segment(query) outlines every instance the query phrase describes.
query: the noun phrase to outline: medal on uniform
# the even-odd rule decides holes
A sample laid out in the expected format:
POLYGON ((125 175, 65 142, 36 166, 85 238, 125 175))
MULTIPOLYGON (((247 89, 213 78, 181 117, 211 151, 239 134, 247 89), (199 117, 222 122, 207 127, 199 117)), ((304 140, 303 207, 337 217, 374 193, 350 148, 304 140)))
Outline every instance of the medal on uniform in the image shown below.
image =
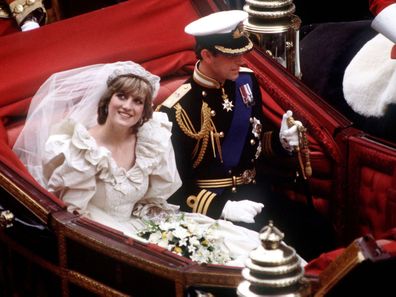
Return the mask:
POLYGON ((249 85, 250 84, 245 84, 241 86, 240 85, 239 90, 240 92, 244 103, 246 106, 250 106, 254 105, 254 101, 253 94, 249 85))
POLYGON ((234 106, 232 102, 230 101, 229 100, 228 96, 225 92, 223 87, 222 90, 222 97, 223 101, 222 106, 223 104, 223 110, 226 110, 227 112, 232 111, 232 109, 234 106))

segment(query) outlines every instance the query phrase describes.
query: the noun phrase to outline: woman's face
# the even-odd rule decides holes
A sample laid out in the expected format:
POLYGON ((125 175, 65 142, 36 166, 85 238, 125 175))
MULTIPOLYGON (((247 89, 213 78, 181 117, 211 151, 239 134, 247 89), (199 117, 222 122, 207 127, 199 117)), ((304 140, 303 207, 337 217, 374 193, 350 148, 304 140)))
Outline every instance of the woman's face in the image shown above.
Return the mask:
POLYGON ((117 92, 112 95, 108 107, 108 120, 115 125, 120 125, 126 127, 132 127, 136 125, 142 117, 144 109, 144 99, 139 97, 134 97, 125 94, 121 92, 117 92))

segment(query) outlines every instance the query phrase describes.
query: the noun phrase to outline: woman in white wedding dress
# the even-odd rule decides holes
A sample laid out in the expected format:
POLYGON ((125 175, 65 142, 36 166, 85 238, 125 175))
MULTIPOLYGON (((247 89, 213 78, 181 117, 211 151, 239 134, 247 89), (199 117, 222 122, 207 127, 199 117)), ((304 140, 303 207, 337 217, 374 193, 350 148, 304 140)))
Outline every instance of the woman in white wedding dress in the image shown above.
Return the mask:
MULTIPOLYGON (((168 215, 177 216, 178 206, 167 204, 166 199, 179 188, 181 183, 175 164, 175 158, 171 140, 171 124, 164 113, 153 112, 152 103, 159 89, 159 78, 133 62, 117 62, 117 63, 93 65, 54 74, 45 82, 33 98, 25 125, 13 149, 37 181, 45 188, 59 197, 66 203, 68 211, 75 212, 107 226, 114 228, 138 240, 144 241, 137 233, 146 227, 145 221, 163 219, 168 215)), ((248 253, 260 244, 258 233, 235 225, 230 222, 222 220, 215 220, 199 214, 183 214, 190 221, 206 230, 216 222, 216 236, 221 237, 223 246, 229 253, 232 260, 228 264, 241 266, 248 253)))

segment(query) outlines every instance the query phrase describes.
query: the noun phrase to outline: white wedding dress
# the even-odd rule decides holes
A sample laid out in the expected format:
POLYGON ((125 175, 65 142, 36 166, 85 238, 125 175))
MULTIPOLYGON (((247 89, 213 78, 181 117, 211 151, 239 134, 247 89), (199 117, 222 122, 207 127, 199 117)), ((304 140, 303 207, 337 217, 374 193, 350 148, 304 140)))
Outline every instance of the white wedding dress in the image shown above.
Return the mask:
MULTIPOLYGON (((172 124, 164 113, 154 113, 153 118, 140 127, 137 135, 136 152, 136 160, 134 166, 128 170, 118 167, 109 150, 97 144, 95 140, 89 133, 89 129, 97 124, 97 108, 100 99, 108 87, 107 82, 112 77, 123 74, 133 74, 147 79, 153 87, 153 97, 157 95, 160 85, 160 78, 132 61, 122 61, 113 63, 91 65, 55 73, 48 78, 32 99, 25 124, 13 148, 15 152, 35 179, 45 188, 59 197, 66 203, 69 211, 77 211, 86 217, 117 230, 137 240, 147 241, 136 234, 146 226, 145 222, 149 219, 160 219, 170 214, 180 218, 177 206, 168 204, 166 200, 180 187, 181 183, 175 164, 175 158, 171 140, 171 130, 172 124)), ((235 225, 230 222, 222 220, 215 220, 201 214, 185 213, 184 217, 200 227, 197 233, 214 225, 217 238, 223 238, 222 243, 227 249, 233 260, 226 264, 242 266, 250 251, 260 245, 258 233, 235 225)))
MULTIPOLYGON (((176 167, 174 153, 170 137, 172 124, 164 113, 154 112, 153 117, 140 128, 137 135, 136 154, 136 160, 134 166, 128 170, 119 167, 113 159, 109 150, 102 146, 98 146, 95 140, 84 126, 71 120, 64 121, 56 127, 46 142, 43 166, 44 177, 48 190, 56 195, 66 203, 69 211, 76 211, 95 221, 118 230, 137 240, 146 241, 136 234, 145 227, 143 219, 149 219, 160 212, 164 213, 175 213, 179 207, 167 203, 166 200, 180 187, 181 183, 176 167)), ((244 262, 250 251, 259 246, 260 242, 258 233, 235 225, 230 222, 222 220, 215 220, 203 215, 186 213, 185 217, 197 223, 201 226, 209 226, 216 222, 218 226, 217 235, 222 237, 232 259, 227 265, 243 266, 244 262)))

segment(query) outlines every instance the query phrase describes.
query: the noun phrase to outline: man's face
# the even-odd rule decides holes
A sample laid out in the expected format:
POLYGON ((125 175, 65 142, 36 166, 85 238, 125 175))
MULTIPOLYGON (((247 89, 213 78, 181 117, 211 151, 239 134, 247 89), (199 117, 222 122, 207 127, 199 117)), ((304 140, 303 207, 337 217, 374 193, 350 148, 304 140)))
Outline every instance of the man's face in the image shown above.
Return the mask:
POLYGON ((235 81, 239 75, 239 68, 243 65, 242 60, 243 55, 226 55, 220 54, 214 55, 208 51, 206 55, 203 56, 203 60, 206 66, 207 73, 204 73, 207 75, 221 83, 223 83, 226 79, 235 81))

